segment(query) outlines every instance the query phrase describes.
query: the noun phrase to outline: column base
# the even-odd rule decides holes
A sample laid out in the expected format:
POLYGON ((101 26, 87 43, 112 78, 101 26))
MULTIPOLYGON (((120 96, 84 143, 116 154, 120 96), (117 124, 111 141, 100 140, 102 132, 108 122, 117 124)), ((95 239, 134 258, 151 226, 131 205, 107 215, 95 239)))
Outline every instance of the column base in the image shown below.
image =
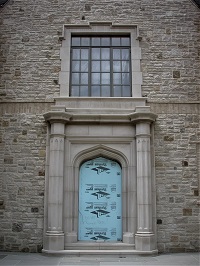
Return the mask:
POLYGON ((67 232, 65 236, 66 238, 66 243, 77 243, 78 235, 77 237, 77 232, 73 231, 75 232, 67 232))
POLYGON ((150 233, 138 233, 136 234, 135 235, 135 246, 137 251, 152 251, 156 249, 156 244, 155 235, 150 233))
POLYGON ((134 244, 134 234, 130 232, 124 232, 123 235, 123 243, 130 244, 134 244))
POLYGON ((47 250, 53 250, 55 251, 64 250, 64 233, 46 233, 46 234, 44 238, 44 249, 47 250))

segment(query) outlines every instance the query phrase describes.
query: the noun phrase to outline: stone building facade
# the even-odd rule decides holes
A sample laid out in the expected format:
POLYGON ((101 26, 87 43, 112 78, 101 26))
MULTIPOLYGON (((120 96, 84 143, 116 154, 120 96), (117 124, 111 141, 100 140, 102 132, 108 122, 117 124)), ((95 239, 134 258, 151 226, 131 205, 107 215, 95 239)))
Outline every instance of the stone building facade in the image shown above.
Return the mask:
MULTIPOLYGON (((10 251, 40 252, 40 251, 57 253, 62 252, 99 252, 107 250, 114 252, 146 253, 190 251, 198 251, 200 246, 199 238, 200 142, 200 15, 199 2, 187 0, 146 1, 136 0, 128 1, 108 0, 81 0, 65 1, 61 0, 35 1, 9 0, 0 7, 0 72, 1 76, 0 93, 0 249, 10 251), (126 61, 130 63, 130 71, 119 75, 130 74, 130 95, 111 95, 99 97, 92 95, 73 95, 72 88, 73 83, 71 74, 73 61, 71 40, 73 36, 79 38, 122 38, 128 38, 130 42, 129 46, 117 47, 118 51, 130 49, 130 56, 126 61), (111 187, 114 192, 119 185, 122 192, 116 195, 121 199, 121 215, 117 217, 121 224, 114 229, 109 226, 102 235, 107 236, 107 231, 112 231, 112 237, 121 229, 121 236, 114 241, 106 241, 100 234, 103 230, 99 218, 98 230, 91 224, 86 229, 85 237, 80 237, 81 220, 80 205, 84 198, 81 193, 81 166, 96 164, 97 176, 104 171, 109 175, 108 169, 98 168, 106 164, 119 166, 121 170, 121 184, 104 184, 104 188, 111 187), (91 230, 94 237, 87 240, 91 230)), ((94 207, 99 211, 107 207, 98 207, 98 198, 92 203, 93 213, 99 217, 94 207)), ((112 201, 110 213, 118 208, 112 201)), ((110 45, 108 50, 113 52, 113 62, 115 46, 110 45)), ((98 183, 92 184, 92 189, 102 185, 98 183)), ((117 60, 122 65, 125 61, 122 57, 117 60)), ((86 210, 92 205, 86 201, 86 210)), ((109 197, 107 203, 101 200, 102 204, 110 204, 109 197)), ((85 182, 84 186, 88 188, 89 183, 85 182)), ((82 47, 74 48, 81 51, 82 47)), ((98 188, 98 192, 104 191, 98 188)))

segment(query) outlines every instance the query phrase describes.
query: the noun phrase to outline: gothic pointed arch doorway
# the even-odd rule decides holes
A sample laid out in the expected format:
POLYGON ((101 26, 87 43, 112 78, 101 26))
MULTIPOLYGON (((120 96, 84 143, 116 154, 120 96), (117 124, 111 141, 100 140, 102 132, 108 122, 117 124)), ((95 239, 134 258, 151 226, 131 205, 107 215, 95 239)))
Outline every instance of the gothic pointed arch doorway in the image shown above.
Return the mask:
MULTIPOLYGON (((74 116, 63 107, 58 110, 46 113, 44 118, 49 122, 48 133, 47 158, 45 194, 44 252, 53 252, 57 253, 62 252, 68 254, 72 251, 77 254, 84 252, 109 250, 110 253, 116 250, 123 253, 126 250, 131 253, 137 252, 148 254, 156 253, 156 203, 155 183, 153 165, 153 139, 152 134, 153 128, 152 124, 156 117, 156 115, 150 112, 150 108, 141 106, 136 108, 134 113, 123 116, 110 113, 100 116, 87 114, 83 115, 74 113, 74 116), (89 208, 93 208, 90 212, 91 216, 96 217, 96 222, 110 214, 106 213, 102 214, 103 208, 94 204, 99 204, 99 200, 84 199, 85 206, 79 211, 79 184, 80 170, 82 165, 90 160, 94 160, 100 157, 104 159, 109 158, 109 163, 118 162, 121 167, 122 220, 120 226, 116 225, 116 232, 121 227, 123 234, 117 237, 114 228, 94 225, 90 241, 84 241, 86 233, 90 234, 92 230, 88 230, 91 226, 85 227, 87 231, 82 236, 79 229, 81 226, 79 223, 79 212, 83 212, 89 208), (115 235, 114 239, 106 235, 111 240, 103 241, 99 241, 106 232, 106 230, 115 235), (94 228, 101 229, 107 228, 102 235, 102 230, 94 230, 94 228), (101 123, 97 123, 96 119, 100 119, 101 123), (122 238, 122 242, 117 240, 122 238), (114 119, 111 124, 111 118, 114 119)), ((98 165, 91 168, 94 177, 103 176, 109 169, 103 169, 98 165)), ((84 178, 84 186, 83 193, 91 185, 108 184, 103 180, 99 180, 95 183, 84 178)), ((111 207, 106 211, 111 212, 111 207)), ((86 223, 90 220, 85 219, 86 223)), ((100 193, 99 187, 96 187, 100 193)), ((110 185, 112 188, 113 181, 110 185)), ((105 168, 109 168, 106 164, 105 168)))
POLYGON ((89 241, 122 241, 122 172, 120 164, 115 161, 102 157, 97 157, 83 163, 80 168, 79 177, 79 207, 78 240, 89 241))

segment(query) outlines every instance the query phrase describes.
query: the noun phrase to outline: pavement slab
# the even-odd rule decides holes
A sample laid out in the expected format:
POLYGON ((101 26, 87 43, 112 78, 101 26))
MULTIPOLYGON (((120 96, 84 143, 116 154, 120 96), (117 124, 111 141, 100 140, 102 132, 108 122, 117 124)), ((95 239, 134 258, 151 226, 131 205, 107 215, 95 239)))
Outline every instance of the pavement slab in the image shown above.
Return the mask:
POLYGON ((169 266, 200 266, 200 253, 178 253, 160 254, 156 256, 134 255, 100 255, 102 256, 96 255, 83 255, 79 256, 63 255, 49 255, 41 253, 31 253, 9 252, 0 252, 0 266, 142 266, 150 265, 169 266))

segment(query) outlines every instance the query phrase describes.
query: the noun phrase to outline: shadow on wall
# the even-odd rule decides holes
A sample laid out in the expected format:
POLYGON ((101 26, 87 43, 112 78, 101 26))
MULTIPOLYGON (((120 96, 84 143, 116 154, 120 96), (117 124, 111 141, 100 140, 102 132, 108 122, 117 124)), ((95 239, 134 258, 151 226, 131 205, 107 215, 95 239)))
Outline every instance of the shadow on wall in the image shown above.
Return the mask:
POLYGON ((3 8, 6 3, 10 1, 8 0, 0 0, 0 8, 3 8))
POLYGON ((196 5, 200 8, 200 0, 192 0, 196 5))

